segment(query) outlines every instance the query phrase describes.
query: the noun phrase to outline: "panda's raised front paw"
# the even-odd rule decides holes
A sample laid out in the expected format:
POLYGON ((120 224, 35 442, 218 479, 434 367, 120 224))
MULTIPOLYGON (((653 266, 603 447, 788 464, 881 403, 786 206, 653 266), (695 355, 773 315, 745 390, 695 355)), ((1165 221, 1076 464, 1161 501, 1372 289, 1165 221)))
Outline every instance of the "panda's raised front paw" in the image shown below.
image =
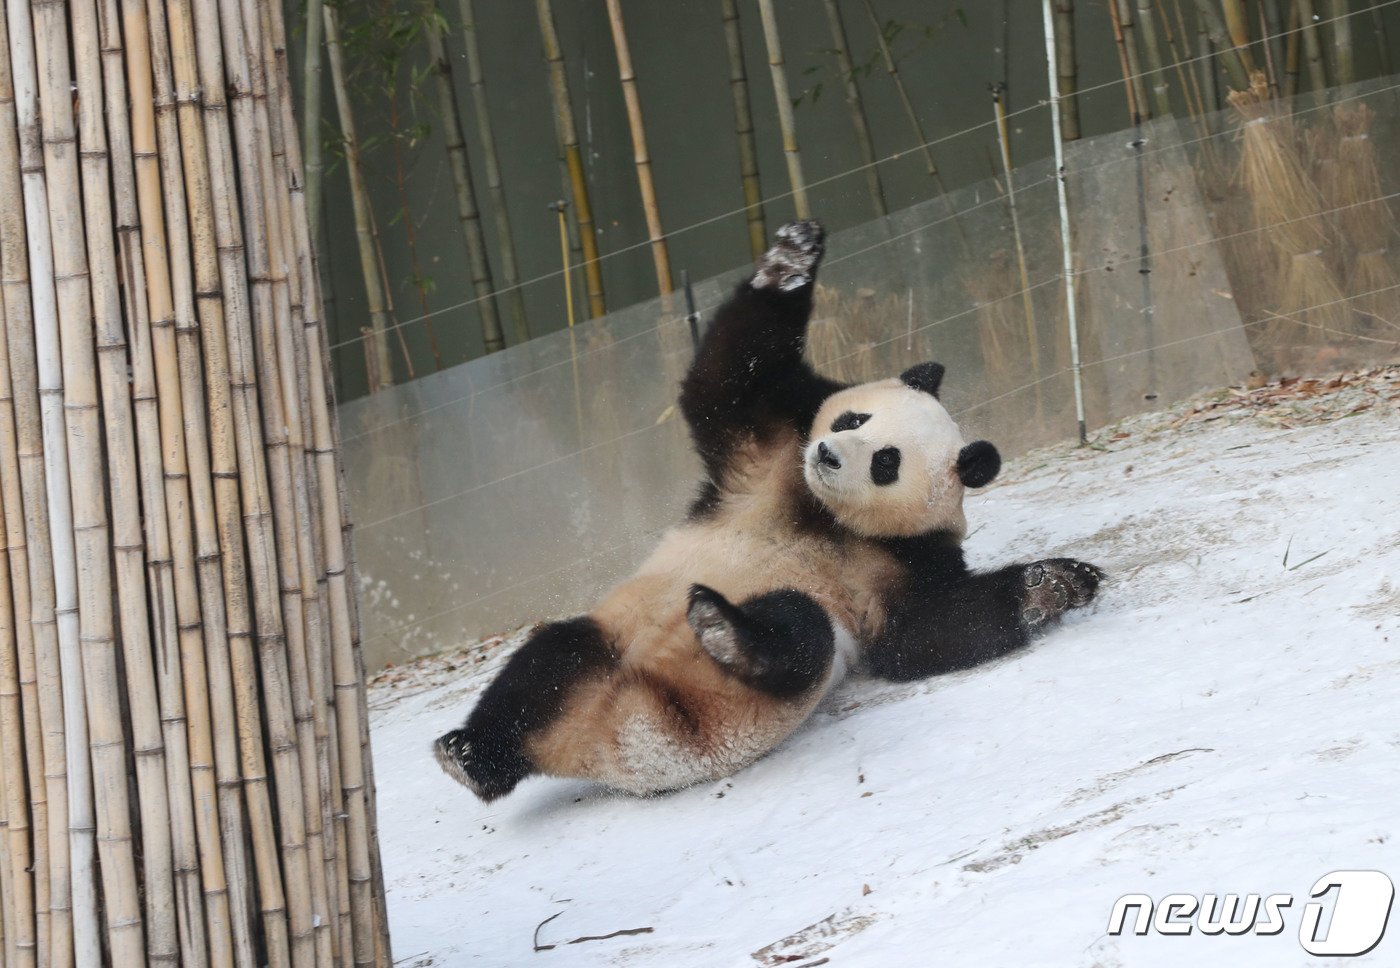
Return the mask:
POLYGON ((1023 578, 1025 588, 1020 616, 1026 628, 1037 629, 1060 617, 1066 610, 1085 606, 1093 600, 1105 573, 1095 566, 1072 559, 1045 559, 1024 567, 1023 578))
POLYGON ((811 283, 824 252, 824 231, 818 222, 809 220, 786 223, 776 231, 773 245, 760 259, 752 282, 753 288, 774 288, 784 291, 793 291, 811 283))

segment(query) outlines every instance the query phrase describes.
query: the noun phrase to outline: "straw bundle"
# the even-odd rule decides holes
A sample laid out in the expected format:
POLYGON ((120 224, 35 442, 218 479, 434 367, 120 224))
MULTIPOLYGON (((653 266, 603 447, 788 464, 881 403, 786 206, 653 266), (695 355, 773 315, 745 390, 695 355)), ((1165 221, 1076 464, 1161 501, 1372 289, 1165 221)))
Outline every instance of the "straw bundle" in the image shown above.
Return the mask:
POLYGON ((1273 114, 1264 73, 1255 71, 1248 90, 1230 92, 1229 101, 1242 117, 1239 180, 1251 203, 1255 225, 1268 237, 1278 261, 1272 308, 1279 318, 1265 328, 1266 340, 1298 340, 1309 326, 1319 328, 1325 333, 1345 330, 1349 321, 1342 291, 1325 257, 1332 240, 1323 213, 1325 203, 1300 156, 1297 137, 1291 121, 1273 114))
POLYGON ((867 382, 885 375, 887 368, 876 351, 887 343, 900 352, 895 358, 903 358, 904 340, 898 338, 909 326, 907 299, 897 295, 879 296, 874 289, 860 288, 851 296, 836 287, 818 285, 813 312, 813 322, 808 336, 807 357, 813 366, 831 377, 849 382, 867 382))
POLYGON ((1329 208, 1333 210, 1337 235, 1343 241, 1346 292, 1354 294, 1351 305, 1358 315, 1356 328, 1364 334, 1400 336, 1400 279, 1390 247, 1395 225, 1394 217, 1385 201, 1375 148, 1369 136, 1375 112, 1360 101, 1353 105, 1339 104, 1333 109, 1331 129, 1337 142, 1333 170, 1334 177, 1321 186, 1329 208))
POLYGON ((281 6, 273 0, 73 0, 62 4, 9 0, 0 28, 0 701, 0 920, 6 965, 362 966, 391 964, 375 838, 373 793, 344 511, 317 285, 290 102, 281 6))

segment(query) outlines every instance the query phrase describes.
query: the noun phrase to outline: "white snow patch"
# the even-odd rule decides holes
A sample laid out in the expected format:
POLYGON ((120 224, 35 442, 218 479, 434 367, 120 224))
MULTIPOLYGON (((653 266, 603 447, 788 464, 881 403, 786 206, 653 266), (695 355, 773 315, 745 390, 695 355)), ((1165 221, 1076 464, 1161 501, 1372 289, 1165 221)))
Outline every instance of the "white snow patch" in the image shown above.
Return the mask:
MULTIPOLYGON (((731 779, 648 800, 613 794, 583 783, 531 778, 506 800, 484 806, 437 769, 429 744, 460 721, 517 638, 383 676, 370 693, 382 844, 396 957, 409 966, 589 965, 755 966, 829 959, 832 965, 1272 966, 1309 964, 1296 936, 1312 881, 1337 868, 1381 869, 1400 882, 1400 419, 1390 406, 1346 419, 1288 430, 1244 417, 1155 432, 1141 419, 1106 451, 1059 448, 1010 465, 1003 484, 969 496, 969 559, 976 567, 1064 554, 1095 562, 1113 575, 1099 603, 1017 656, 968 672, 905 685, 848 679, 780 749, 731 779), (1113 901, 1128 893, 1293 893, 1284 931, 1276 937, 1106 936, 1113 901), (568 940, 641 927, 652 931, 566 946, 568 940)), ((1361 963, 1394 964, 1400 958, 1400 913, 1387 936, 1361 963)))

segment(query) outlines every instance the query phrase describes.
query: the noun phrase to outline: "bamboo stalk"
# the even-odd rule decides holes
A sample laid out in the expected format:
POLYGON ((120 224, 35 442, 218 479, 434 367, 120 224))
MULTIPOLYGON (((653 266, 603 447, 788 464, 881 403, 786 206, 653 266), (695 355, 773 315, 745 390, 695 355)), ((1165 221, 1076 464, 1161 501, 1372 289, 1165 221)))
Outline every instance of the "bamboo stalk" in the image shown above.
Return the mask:
MULTIPOLYGON (((397 221, 403 232, 411 273, 410 281, 418 297, 420 313, 418 321, 425 336, 436 372, 442 370, 443 362, 428 300, 428 287, 418 254, 417 232, 408 194, 404 161, 404 141, 400 118, 398 72, 400 65, 398 61, 399 51, 387 56, 389 79, 388 102, 388 138, 392 148, 395 185, 399 208, 397 221)), ((380 237, 375 224, 376 259, 386 292, 392 288, 380 237)), ((395 332, 404 354, 409 380, 415 379, 414 369, 403 327, 396 327, 395 332)), ((389 0, 380 0, 381 12, 387 20, 393 17, 389 0)), ((439 16, 435 5, 428 23, 435 24, 439 16)), ((390 41, 391 47, 397 47, 400 41, 390 41)))
MULTIPOLYGON (((57 626, 57 684, 63 715, 61 754, 55 747, 45 751, 46 770, 65 776, 65 788, 60 797, 50 790, 50 805, 61 799, 67 810, 63 817, 51 813, 50 846, 53 863, 54 962, 61 965, 94 962, 100 953, 96 906, 95 865, 95 821, 88 754, 88 729, 79 639, 77 579, 64 407, 64 391, 58 318, 60 310, 51 234, 44 136, 40 126, 38 78, 33 23, 27 2, 9 0, 10 48, 15 82, 24 196, 38 382, 53 583, 54 620, 57 626)), ((70 323, 82 310, 70 300, 66 314, 70 323)), ((55 109, 55 124, 64 111, 55 109)))
MULTIPOLYGON (((653 178, 642 113, 620 0, 606 0, 613 41, 634 149, 634 160, 660 294, 665 295, 673 289, 666 237, 661 222, 653 178)), ((785 86, 780 99, 780 119, 786 103, 785 131, 791 130, 791 105, 787 102, 785 86)), ((779 54, 779 66, 775 68, 775 86, 781 70, 781 58, 779 54)), ((804 218, 805 195, 798 216, 804 218)), ((799 184, 801 180, 799 169, 795 179, 799 184)), ((792 140, 792 152, 796 152, 796 143, 792 140)), ((772 0, 760 0, 761 5, 772 0)))
MULTIPOLYGON (((37 963, 36 913, 34 907, 34 879, 31 873, 29 806, 26 795, 25 727, 21 701, 19 655, 20 637, 11 589, 11 537, 9 504, 17 495, 16 481, 7 481, 0 488, 0 519, 7 523, 0 535, 0 818, 4 818, 0 836, 0 883, 3 887, 4 958, 18 968, 33 968, 37 963)), ((0 326, 0 432, 4 457, 14 458, 13 406, 10 386, 7 341, 0 326)), ((0 300, 0 324, 3 324, 4 308, 0 300)))
POLYGON ((1236 91, 1249 88, 1249 76, 1252 69, 1247 46, 1236 46, 1214 0, 1196 0, 1197 15, 1200 28, 1206 34, 1230 77, 1231 84, 1236 91))
MULTIPOLYGON (((8 889, 14 894, 15 926, 6 936, 23 968, 49 963, 49 817, 44 762, 45 740, 40 705, 36 640, 43 639, 43 627, 32 624, 31 568, 23 500, 25 481, 37 469, 34 453, 21 457, 21 441, 39 438, 27 271, 14 102, 6 17, 0 17, 0 495, 5 533, 7 582, 4 591, 12 607, 14 687, 20 708, 0 701, 0 756, 11 779, 8 785, 10 857, 12 875, 8 889)), ((30 493, 43 491, 42 483, 30 483, 30 493)), ((8 693, 10 672, 0 671, 8 693)), ((34 529, 46 535, 46 524, 34 529)))
POLYGON ((1125 83, 1129 84, 1133 91, 1133 99, 1137 107, 1134 123, 1152 117, 1152 108, 1148 103, 1144 73, 1140 64, 1136 25, 1133 18, 1131 0, 1113 0, 1110 11, 1115 19, 1115 37, 1121 36, 1122 54, 1126 59, 1125 83))
POLYGON ((791 99, 787 83, 779 33, 772 0, 758 0, 782 140, 795 214, 800 219, 810 218, 810 211, 802 168, 791 99))
POLYGON ((1129 48, 1126 36, 1122 28, 1120 0, 1110 0, 1108 7, 1115 43, 1118 53, 1130 123, 1136 125, 1141 121, 1145 107, 1140 97, 1140 85, 1135 83, 1133 71, 1129 59, 1129 48))
POLYGON ((1209 132, 1208 121, 1199 83, 1196 74, 1183 65, 1184 57, 1177 44, 1177 37, 1165 8, 1159 5, 1157 9, 1170 57, 1178 77, 1178 81, 1190 113, 1197 123, 1199 133, 1204 138, 1209 132))
POLYGON ((388 333, 391 311, 388 294, 382 282, 376 260, 369 195, 364 180, 359 154, 359 142, 355 131, 352 106, 344 66, 337 7, 328 4, 323 7, 327 54, 338 112, 342 143, 350 185, 361 271, 371 328, 369 343, 374 355, 376 378, 370 389, 377 390, 394 384, 388 344, 388 333))
POLYGON ((550 0, 535 0, 545 58, 547 63, 558 137, 567 170, 572 204, 577 222, 591 317, 598 317, 606 312, 599 254, 591 204, 573 112, 562 50, 557 33, 550 0))
POLYGON ((1329 3, 1332 31, 1334 61, 1337 84, 1348 85, 1355 81, 1355 71, 1351 21, 1348 0, 1333 0, 1329 3))
POLYGON ((444 140, 457 198, 458 215, 467 252, 469 272, 476 296, 476 304, 480 317, 483 343, 486 353, 494 353, 506 347, 496 304, 496 296, 487 254, 487 246, 482 226, 473 177, 460 124, 456 94, 440 27, 434 22, 425 29, 425 40, 438 90, 444 140))
POLYGON ((847 37, 839 6, 838 0, 824 0, 831 31, 838 70, 842 78, 848 107, 867 182, 873 209, 877 218, 887 215, 887 208, 877 165, 877 160, 866 115, 849 49, 847 37))
POLYGON ((1074 20, 1074 0, 1054 0, 1054 41, 1056 46, 1058 79, 1062 97, 1062 133, 1066 141, 1077 140, 1081 137, 1077 96, 1077 65, 1074 20))
POLYGON ((1198 43, 1199 73, 1203 99, 1209 111, 1217 111, 1221 106, 1216 48, 1210 37, 1208 30, 1203 20, 1198 22, 1198 43))
MULTIPOLYGON (((197 869, 177 867, 173 831, 193 837, 188 784, 178 822, 172 822, 165 747, 150 632, 141 507, 141 486, 153 478, 140 479, 134 445, 142 428, 133 417, 133 394, 139 401, 146 388, 136 362, 128 380, 128 345, 120 307, 106 304, 98 315, 97 348, 102 369, 104 422, 107 429, 113 517, 113 548, 126 685, 141 815, 148 963, 155 964, 204 963, 205 925, 196 883, 197 869), (181 870, 178 902, 173 871, 181 870)), ((147 318, 142 292, 145 283, 141 231, 134 196, 133 141, 127 121, 128 99, 121 28, 114 1, 104 0, 98 14, 103 77, 111 140, 110 156, 117 239, 126 319, 147 318)), ((133 71, 135 90, 130 110, 138 129, 151 114, 148 73, 133 71)), ((133 57, 146 46, 143 16, 138 15, 130 25, 133 57)), ((151 457, 162 452, 158 432, 145 438, 151 457)), ((94 268, 105 259, 95 253, 94 268)), ((179 860, 193 864, 193 854, 179 860)))
POLYGON ((740 170, 751 253, 754 259, 759 258, 767 248, 767 235, 753 124, 737 2, 733 0, 720 0, 721 12, 725 35, 730 87, 735 119, 735 128, 740 160, 740 170))
POLYGON ((64 668, 65 703, 71 777, 70 834, 73 840, 75 956, 79 964, 100 956, 99 926, 105 924, 107 948, 116 964, 137 964, 144 958, 144 938, 128 795, 111 588, 110 535, 107 511, 93 311, 119 314, 117 285, 111 262, 101 252, 112 234, 95 11, 88 0, 72 7, 81 142, 74 124, 67 20, 62 6, 47 4, 34 7, 35 45, 43 51, 38 88, 44 108, 41 116, 61 354, 61 380, 71 500, 72 575, 76 579, 79 661, 64 668), (75 717, 86 714, 87 758, 77 744, 75 717), (100 857, 102 918, 99 922, 98 885, 90 870, 100 857), (79 762, 92 790, 79 782, 79 762), (81 180, 75 146, 83 159, 81 180), (87 259, 89 240, 97 261, 87 259))
POLYGON ((993 88, 993 100, 1000 152, 1006 186, 1007 207, 1011 217, 1020 278, 1027 351, 1036 383, 1037 411, 1038 416, 1043 406, 1039 382, 1040 364, 1032 299, 1032 290, 1028 274, 1025 250, 1016 200, 1014 176, 1006 115, 1001 95, 1001 90, 999 86, 993 88))
POLYGON ((1306 58, 1311 88, 1315 95, 1320 97, 1328 85, 1327 74, 1320 35, 1316 22, 1317 18, 1312 0, 1295 0, 1295 5, 1301 27, 1302 43, 1306 58))
MULTIPOLYGON (((1373 5, 1370 10, 1372 17, 1374 35, 1376 39, 1377 54, 1380 67, 1380 72, 1383 76, 1392 73, 1392 65, 1386 24, 1383 10, 1377 5, 1373 5)), ((1267 0, 1270 4, 1274 4, 1278 0, 1267 0)))
POLYGON ((1284 19, 1278 8, 1278 0, 1259 0, 1259 8, 1260 28, 1264 35, 1264 44, 1270 65, 1270 79, 1276 94, 1283 87, 1278 74, 1284 64, 1284 19))
POLYGON ((1252 73, 1256 68, 1250 49, 1249 19, 1245 4, 1247 0, 1220 0, 1230 43, 1239 53, 1247 71, 1252 73))
POLYGON ((1297 3, 1290 3, 1285 68, 1285 81, 1283 88, 1284 97, 1291 98, 1298 94, 1301 66, 1301 53, 1302 39, 1299 24, 1300 12, 1297 3))
MULTIPOLYGON (((42 440, 42 422, 27 245, 25 200, 43 201, 43 183, 34 184, 39 160, 35 133, 27 127, 25 149, 21 151, 9 36, 11 17, 28 31, 27 11, 12 3, 0 21, 0 296, 4 296, 5 356, 14 420, 13 455, 9 452, 9 434, 0 434, 6 449, 0 456, 0 477, 6 492, 6 525, 18 634, 18 672, 25 731, 25 752, 32 824, 37 964, 58 966, 73 964, 67 838, 67 791, 53 573, 42 440)), ((24 62, 32 72, 32 57, 24 62)), ((51 308, 51 299, 39 305, 51 308)))
POLYGON ((1137 0, 1138 24, 1152 79, 1152 88, 1156 113, 1160 117, 1169 116, 1172 112, 1170 101, 1167 78, 1162 59, 1160 44, 1153 15, 1154 0, 1137 0))
POLYGON ((307 217, 315 234, 320 224, 323 174, 321 128, 322 122, 322 94, 324 31, 323 0, 306 0, 304 19, 305 33, 305 50, 303 62, 303 151, 307 217))
MULTIPOLYGON (((911 99, 900 76, 897 63, 873 4, 873 0, 865 0, 865 5, 887 72, 894 84, 902 105, 915 133, 919 148, 925 160, 928 174, 934 179, 940 193, 944 193, 946 189, 931 151, 930 144, 911 99)), ((771 4, 771 0, 761 0, 761 2, 771 4)))
POLYGON ((486 88, 473 0, 459 0, 469 85, 471 89, 478 133, 484 159, 486 183, 496 221, 496 231, 504 294, 509 306, 516 342, 522 342, 530 338, 511 221, 507 204, 486 88))

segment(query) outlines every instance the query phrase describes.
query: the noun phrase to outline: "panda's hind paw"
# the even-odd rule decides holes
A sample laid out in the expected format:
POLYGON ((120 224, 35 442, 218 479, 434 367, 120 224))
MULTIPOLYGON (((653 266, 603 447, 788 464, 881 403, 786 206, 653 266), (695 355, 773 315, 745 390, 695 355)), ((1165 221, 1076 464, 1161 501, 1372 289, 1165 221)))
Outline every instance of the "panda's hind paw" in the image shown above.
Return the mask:
POLYGON ((1067 610, 1085 606, 1093 600, 1106 574, 1095 566, 1072 559, 1045 559, 1026 566, 1023 572, 1025 589, 1022 601, 1021 619, 1027 628, 1038 628, 1059 617, 1067 610))
POLYGON ((755 289, 767 288, 788 291, 798 290, 811 283, 824 252, 824 231, 818 222, 810 220, 786 223, 774 235, 774 245, 760 258, 752 284, 755 289))
POLYGON ((484 751, 473 746, 466 729, 457 729, 443 735, 434 742, 433 752, 440 766, 447 775, 469 789, 483 801, 489 802, 510 793, 520 781, 532 771, 528 762, 518 750, 498 752, 497 756, 483 755, 484 751))

